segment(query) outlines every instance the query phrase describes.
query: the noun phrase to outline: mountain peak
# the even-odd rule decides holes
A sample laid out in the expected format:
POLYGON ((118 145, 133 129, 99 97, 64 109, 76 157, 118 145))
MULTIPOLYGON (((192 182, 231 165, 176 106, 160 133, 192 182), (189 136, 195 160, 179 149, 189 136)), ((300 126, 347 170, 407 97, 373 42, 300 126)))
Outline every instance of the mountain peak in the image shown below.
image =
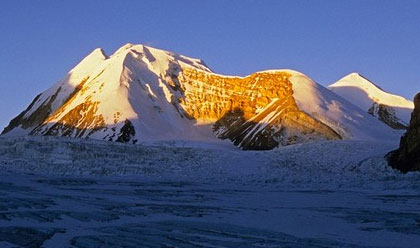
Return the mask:
POLYGON ((83 77, 84 77, 87 72, 93 70, 96 66, 109 58, 105 53, 103 49, 101 48, 96 48, 91 52, 82 60, 71 70, 69 74, 73 74, 73 77, 75 76, 74 74, 83 74, 82 78, 83 77))
POLYGON ((350 77, 361 77, 365 78, 358 72, 354 72, 350 73, 346 76, 343 78, 350 77))
POLYGON ((382 91, 384 91, 381 87, 374 83, 366 77, 361 74, 357 72, 352 72, 339 80, 335 83, 327 87, 351 86, 360 87, 365 89, 372 88, 376 88, 382 91))
POLYGON ((412 101, 406 99, 400 96, 389 93, 373 82, 364 76, 357 72, 353 72, 345 76, 336 82, 328 86, 329 90, 336 91, 340 88, 347 88, 360 91, 360 92, 370 96, 378 101, 378 103, 384 103, 380 101, 385 101, 392 106, 406 107, 410 108, 414 108, 412 101))
POLYGON ((357 73, 350 73, 350 74, 342 78, 332 85, 328 86, 329 89, 375 117, 377 117, 392 127, 398 129, 405 129, 408 125, 411 113, 414 107, 413 102, 400 96, 388 93, 380 87, 365 77, 357 73))
POLYGON ((97 48, 93 50, 88 56, 88 57, 91 56, 101 57, 102 58, 107 59, 108 57, 105 52, 102 48, 97 48))

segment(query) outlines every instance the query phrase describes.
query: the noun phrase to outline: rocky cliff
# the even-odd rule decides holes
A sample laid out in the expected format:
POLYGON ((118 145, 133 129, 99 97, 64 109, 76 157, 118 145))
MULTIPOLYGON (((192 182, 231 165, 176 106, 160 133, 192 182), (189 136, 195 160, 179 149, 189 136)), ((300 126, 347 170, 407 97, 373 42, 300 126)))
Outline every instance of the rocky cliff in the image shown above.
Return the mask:
POLYGON ((292 84, 289 80, 291 73, 279 71, 275 72, 259 72, 243 78, 235 77, 226 77, 218 75, 210 75, 198 70, 188 69, 183 71, 183 76, 180 81, 185 89, 184 93, 185 97, 180 100, 180 105, 187 115, 194 119, 211 121, 215 123, 213 129, 219 138, 232 140, 234 144, 245 149, 270 149, 280 145, 287 145, 317 139, 338 139, 342 138, 334 130, 300 110, 297 106, 294 98, 292 84))
POLYGON ((391 167, 395 168, 404 172, 413 171, 420 171, 420 93, 418 93, 414 100, 415 107, 411 117, 410 125, 405 135, 401 138, 400 145, 399 149, 393 152, 389 156, 389 160, 391 167))

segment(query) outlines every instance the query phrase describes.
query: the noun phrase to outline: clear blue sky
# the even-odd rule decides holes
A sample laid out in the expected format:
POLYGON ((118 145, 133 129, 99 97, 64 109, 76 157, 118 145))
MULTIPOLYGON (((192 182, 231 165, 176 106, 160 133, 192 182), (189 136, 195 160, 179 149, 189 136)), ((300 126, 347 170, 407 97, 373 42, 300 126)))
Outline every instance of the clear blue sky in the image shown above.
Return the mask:
POLYGON ((101 47, 109 54, 125 43, 140 43, 203 59, 215 72, 232 75, 246 75, 259 70, 288 68, 301 71, 323 85, 327 85, 356 70, 388 91, 412 98, 420 89, 420 1, 365 0, 361 1, 349 0, 266 1, 239 0, 235 1, 213 0, 170 1, 146 0, 133 1, 123 0, 72 1, 2 0, 0 7, 0 128, 4 127, 9 120, 25 108, 36 95, 58 81, 80 60, 94 48, 101 47))

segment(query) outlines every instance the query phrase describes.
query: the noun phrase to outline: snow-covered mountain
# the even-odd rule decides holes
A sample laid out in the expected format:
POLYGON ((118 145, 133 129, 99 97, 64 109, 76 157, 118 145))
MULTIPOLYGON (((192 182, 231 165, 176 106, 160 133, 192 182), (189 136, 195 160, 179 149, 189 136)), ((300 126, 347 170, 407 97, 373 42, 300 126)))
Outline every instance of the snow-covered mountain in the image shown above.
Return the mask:
POLYGON ((414 106, 413 102, 404 98, 403 97, 386 92, 376 85, 358 73, 351 73, 328 87, 330 90, 346 99, 368 113, 382 121, 394 129, 407 129, 414 106))
POLYGON ((2 134, 6 136, 23 135, 49 135, 88 138, 124 142, 167 140, 188 140, 212 142, 222 139, 230 140, 243 149, 270 149, 279 145, 285 145, 315 140, 349 139, 364 140, 398 140, 399 134, 384 124, 299 72, 288 70, 261 71, 245 77, 237 77, 215 74, 200 60, 141 45, 126 44, 109 57, 100 49, 96 49, 68 73, 64 79, 37 96, 25 110, 10 122, 2 134))

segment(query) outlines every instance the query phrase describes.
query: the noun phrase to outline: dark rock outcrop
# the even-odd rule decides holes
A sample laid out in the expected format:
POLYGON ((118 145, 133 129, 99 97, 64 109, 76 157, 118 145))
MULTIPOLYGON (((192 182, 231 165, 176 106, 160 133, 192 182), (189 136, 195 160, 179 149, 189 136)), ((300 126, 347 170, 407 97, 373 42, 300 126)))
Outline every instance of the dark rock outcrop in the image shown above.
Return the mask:
POLYGON ((403 124, 401 120, 397 118, 395 111, 393 108, 384 104, 377 103, 375 102, 368 111, 369 114, 377 118, 389 126, 394 129, 401 130, 407 130, 407 126, 403 124))
POLYGON ((135 134, 135 129, 133 125, 129 120, 125 120, 125 122, 122 128, 121 128, 119 137, 117 138, 117 142, 121 142, 126 143, 130 141, 131 141, 136 144, 136 140, 134 140, 135 134))
POLYGON ((420 92, 415 97, 414 102, 415 108, 411 116, 411 119, 409 127, 405 135, 401 138, 400 145, 399 149, 390 153, 388 157, 389 162, 392 167, 402 171, 403 172, 416 171, 420 171, 420 92))

